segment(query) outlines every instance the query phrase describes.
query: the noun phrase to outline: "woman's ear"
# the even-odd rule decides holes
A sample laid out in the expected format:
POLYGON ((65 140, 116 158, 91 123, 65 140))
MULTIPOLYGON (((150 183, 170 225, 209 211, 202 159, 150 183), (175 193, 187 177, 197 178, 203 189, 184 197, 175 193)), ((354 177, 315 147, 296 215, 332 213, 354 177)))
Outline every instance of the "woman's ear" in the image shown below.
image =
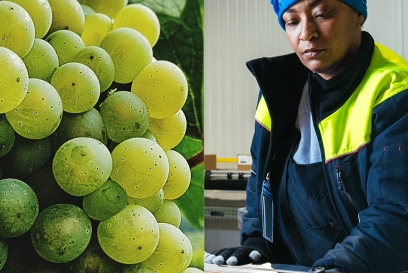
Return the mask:
POLYGON ((356 25, 358 25, 362 26, 365 20, 365 19, 362 13, 358 12, 357 15, 358 16, 357 19, 356 25))

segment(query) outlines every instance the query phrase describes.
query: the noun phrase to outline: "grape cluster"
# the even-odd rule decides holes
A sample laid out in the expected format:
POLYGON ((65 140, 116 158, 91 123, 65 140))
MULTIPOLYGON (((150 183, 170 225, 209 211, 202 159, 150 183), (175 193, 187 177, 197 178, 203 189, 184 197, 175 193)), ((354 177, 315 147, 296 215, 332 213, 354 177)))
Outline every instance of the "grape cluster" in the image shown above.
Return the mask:
POLYGON ((187 160, 174 149, 182 140, 186 132, 187 122, 182 108, 188 96, 188 84, 184 73, 177 65, 166 60, 157 60, 153 57, 154 47, 160 36, 160 22, 154 11, 144 4, 128 4, 127 0, 104 1, 100 0, 2 0, 0 6, 0 271, 17 272, 203 272, 190 266, 193 250, 190 240, 180 228, 181 212, 174 200, 186 193, 191 181, 191 173, 187 160), (23 252, 30 256, 22 262, 21 256, 23 252))

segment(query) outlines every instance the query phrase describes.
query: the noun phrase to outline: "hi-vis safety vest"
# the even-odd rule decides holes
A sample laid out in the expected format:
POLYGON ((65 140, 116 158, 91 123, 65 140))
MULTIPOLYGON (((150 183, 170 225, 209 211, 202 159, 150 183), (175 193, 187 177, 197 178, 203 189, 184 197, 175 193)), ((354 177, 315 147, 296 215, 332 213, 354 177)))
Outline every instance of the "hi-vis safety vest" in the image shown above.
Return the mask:
MULTIPOLYGON (((372 59, 364 77, 359 85, 349 98, 340 108, 320 122, 318 126, 324 149, 325 161, 327 162, 340 157, 357 152, 371 140, 371 121, 372 111, 377 105, 400 92, 408 89, 408 62, 397 54, 380 44, 375 43, 372 59)), ((266 102, 262 96, 258 104, 255 116, 256 121, 266 129, 271 132, 272 122, 266 102)))

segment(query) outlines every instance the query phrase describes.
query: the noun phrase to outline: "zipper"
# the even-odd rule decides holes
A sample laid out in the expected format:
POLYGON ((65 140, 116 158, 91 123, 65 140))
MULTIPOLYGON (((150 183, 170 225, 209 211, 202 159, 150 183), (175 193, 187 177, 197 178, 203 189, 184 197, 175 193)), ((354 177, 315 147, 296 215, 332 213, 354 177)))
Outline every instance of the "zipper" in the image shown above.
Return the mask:
POLYGON ((342 191, 346 196, 350 202, 357 211, 359 211, 359 209, 356 203, 352 197, 349 192, 348 193, 346 189, 344 186, 343 180, 341 176, 341 167, 338 165, 336 165, 335 168, 337 180, 337 186, 338 190, 342 191))

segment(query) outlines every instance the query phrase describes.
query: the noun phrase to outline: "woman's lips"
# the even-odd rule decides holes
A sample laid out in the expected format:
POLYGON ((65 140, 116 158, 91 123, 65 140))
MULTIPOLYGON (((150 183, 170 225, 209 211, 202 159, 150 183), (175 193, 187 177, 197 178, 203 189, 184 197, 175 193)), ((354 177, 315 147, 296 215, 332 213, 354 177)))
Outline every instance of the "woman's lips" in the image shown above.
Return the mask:
POLYGON ((302 52, 302 55, 306 57, 307 58, 313 58, 317 56, 323 52, 323 49, 317 49, 311 48, 313 49, 306 49, 306 50, 302 52))

